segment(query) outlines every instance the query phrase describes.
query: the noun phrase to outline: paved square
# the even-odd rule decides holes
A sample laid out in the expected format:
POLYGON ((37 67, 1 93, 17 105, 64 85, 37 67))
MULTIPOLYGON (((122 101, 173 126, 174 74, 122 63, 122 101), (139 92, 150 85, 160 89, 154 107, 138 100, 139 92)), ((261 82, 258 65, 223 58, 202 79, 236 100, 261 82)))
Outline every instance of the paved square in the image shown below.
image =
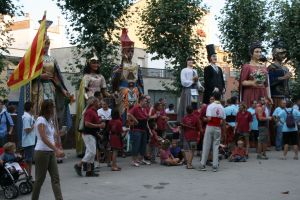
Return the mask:
MULTIPOLYGON (((123 168, 121 172, 113 172, 103 164, 101 168, 100 177, 94 178, 78 177, 73 169, 73 165, 80 159, 75 158, 74 150, 70 151, 66 151, 68 157, 63 164, 59 165, 62 189, 63 195, 65 200, 95 200, 99 199, 120 200, 146 199, 149 200, 169 200, 171 199, 182 200, 277 200, 281 199, 288 200, 300 200, 300 162, 292 159, 293 154, 289 152, 287 161, 279 160, 281 152, 268 151, 269 160, 258 161, 255 154, 250 154, 249 162, 243 163, 231 163, 225 160, 221 160, 219 172, 215 173, 208 166, 208 171, 202 172, 195 170, 189 170, 182 166, 174 167, 166 167, 158 164, 136 168, 130 166, 130 158, 118 158, 119 165, 123 168), (288 191, 290 194, 281 194, 288 191)), ((47 177, 41 191, 40 200, 54 200, 49 175, 47 177)), ((20 195, 17 199, 30 200, 30 195, 24 196, 20 195)), ((194 166, 199 166, 199 157, 195 157, 193 162, 194 166)), ((4 198, 1 193, 0 199, 4 198)))

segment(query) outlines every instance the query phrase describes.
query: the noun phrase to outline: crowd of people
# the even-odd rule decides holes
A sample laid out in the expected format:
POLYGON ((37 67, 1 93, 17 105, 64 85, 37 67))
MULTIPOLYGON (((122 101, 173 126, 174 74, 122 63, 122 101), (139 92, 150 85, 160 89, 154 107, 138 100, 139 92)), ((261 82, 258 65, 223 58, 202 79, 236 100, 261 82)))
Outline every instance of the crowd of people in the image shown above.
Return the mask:
MULTIPOLYGON (((215 173, 219 170, 220 158, 224 157, 233 162, 246 162, 250 155, 250 144, 256 143, 256 159, 268 160, 267 151, 270 145, 272 128, 275 124, 276 137, 275 144, 276 150, 283 152, 280 159, 286 160, 289 146, 292 146, 294 153, 293 159, 298 160, 298 146, 299 142, 298 123, 300 119, 300 99, 294 104, 289 100, 288 83, 291 74, 282 64, 286 54, 285 46, 280 42, 275 43, 273 50, 274 63, 268 68, 261 57, 262 47, 259 42, 252 44, 249 50, 250 62, 242 66, 240 81, 240 92, 238 96, 233 96, 225 101, 224 96, 226 89, 222 69, 217 66, 217 55, 213 45, 207 45, 207 54, 210 65, 204 68, 204 82, 203 86, 194 67, 194 58, 187 58, 187 67, 182 69, 180 76, 182 90, 178 110, 173 103, 167 106, 167 99, 162 98, 151 106, 151 97, 144 94, 142 74, 139 66, 132 62, 134 50, 134 42, 129 39, 126 29, 122 29, 121 39, 122 62, 112 70, 111 86, 108 90, 104 76, 100 74, 100 65, 98 57, 94 55, 86 61, 77 99, 76 121, 74 125, 76 145, 76 154, 83 158, 73 166, 78 176, 95 177, 99 176, 100 163, 105 162, 112 171, 121 171, 121 167, 118 161, 119 157, 131 156, 130 166, 137 167, 159 163, 165 166, 176 166, 185 165, 187 169, 194 169, 193 161, 195 155, 201 155, 200 165, 196 168, 201 171, 206 171, 209 165, 215 173), (199 98, 203 92, 203 99, 199 98)), ((32 196, 33 200, 39 199, 39 194, 48 170, 51 177, 52 187, 56 199, 63 199, 61 192, 57 161, 61 163, 64 156, 60 137, 65 134, 70 127, 70 113, 69 109, 70 95, 66 87, 55 59, 48 55, 50 41, 47 37, 45 45, 44 67, 40 78, 32 81, 31 95, 32 99, 24 104, 24 113, 22 117, 22 138, 20 142, 27 170, 30 177, 33 161, 35 162, 35 179, 32 196)), ((0 158, 0 164, 11 161, 21 156, 16 154, 16 145, 8 141, 7 136, 12 134, 14 125, 11 115, 15 113, 15 109, 5 107, 4 102, 0 100, 0 145, 4 151, 0 158)))

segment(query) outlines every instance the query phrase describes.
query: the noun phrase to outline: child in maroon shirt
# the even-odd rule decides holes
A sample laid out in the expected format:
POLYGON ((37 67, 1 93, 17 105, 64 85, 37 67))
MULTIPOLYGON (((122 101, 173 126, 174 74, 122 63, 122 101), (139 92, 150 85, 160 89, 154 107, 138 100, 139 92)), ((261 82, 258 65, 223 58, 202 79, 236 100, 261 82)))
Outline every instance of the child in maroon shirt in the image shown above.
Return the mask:
POLYGON ((192 162, 195 149, 196 151, 197 146, 197 142, 199 127, 199 119, 194 115, 193 114, 193 110, 192 106, 187 106, 186 111, 187 111, 187 115, 182 119, 182 123, 184 144, 184 149, 186 152, 187 165, 187 169, 193 169, 192 162))
POLYGON ((236 146, 232 152, 232 153, 229 159, 230 162, 246 162, 246 151, 244 147, 244 144, 242 140, 240 140, 237 142, 238 146, 236 146))
POLYGON ((122 126, 122 122, 121 120, 119 111, 117 109, 113 109, 111 114, 112 118, 113 119, 108 122, 109 137, 110 145, 113 152, 112 157, 112 171, 120 171, 121 169, 121 168, 117 166, 116 160, 117 156, 119 150, 122 150, 123 146, 122 135, 123 131, 122 126))
POLYGON ((247 107, 245 103, 241 103, 240 106, 239 112, 237 113, 236 120, 236 125, 235 129, 236 135, 237 133, 239 137, 241 136, 245 138, 246 146, 246 156, 248 156, 249 144, 249 136, 251 129, 252 117, 251 113, 247 111, 247 107))

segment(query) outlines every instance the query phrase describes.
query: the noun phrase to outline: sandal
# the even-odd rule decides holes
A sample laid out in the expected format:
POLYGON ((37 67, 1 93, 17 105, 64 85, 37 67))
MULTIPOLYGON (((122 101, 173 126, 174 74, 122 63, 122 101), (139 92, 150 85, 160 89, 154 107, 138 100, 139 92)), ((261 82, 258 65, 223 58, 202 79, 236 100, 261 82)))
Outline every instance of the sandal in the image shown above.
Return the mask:
POLYGON ((186 169, 193 169, 195 168, 191 165, 188 165, 187 164, 186 169))
POLYGON ((115 167, 110 169, 113 171, 121 171, 121 169, 117 167, 115 167))

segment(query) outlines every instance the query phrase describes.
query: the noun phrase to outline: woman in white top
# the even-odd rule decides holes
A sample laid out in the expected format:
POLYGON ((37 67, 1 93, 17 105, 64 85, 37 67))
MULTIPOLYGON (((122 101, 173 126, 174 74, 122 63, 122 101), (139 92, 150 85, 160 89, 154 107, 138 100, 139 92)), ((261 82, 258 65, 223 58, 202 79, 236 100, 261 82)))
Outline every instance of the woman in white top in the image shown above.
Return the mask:
POLYGON ((37 119, 35 125, 35 131, 37 135, 37 141, 35 149, 35 180, 32 196, 32 200, 38 200, 39 198, 40 190, 46 176, 48 170, 51 178, 52 187, 54 194, 56 200, 63 200, 60 185, 59 173, 58 170, 56 157, 64 157, 64 152, 55 146, 55 136, 57 136, 57 133, 55 133, 55 129, 53 121, 54 108, 54 104, 52 100, 44 100, 41 106, 40 115, 37 119))

